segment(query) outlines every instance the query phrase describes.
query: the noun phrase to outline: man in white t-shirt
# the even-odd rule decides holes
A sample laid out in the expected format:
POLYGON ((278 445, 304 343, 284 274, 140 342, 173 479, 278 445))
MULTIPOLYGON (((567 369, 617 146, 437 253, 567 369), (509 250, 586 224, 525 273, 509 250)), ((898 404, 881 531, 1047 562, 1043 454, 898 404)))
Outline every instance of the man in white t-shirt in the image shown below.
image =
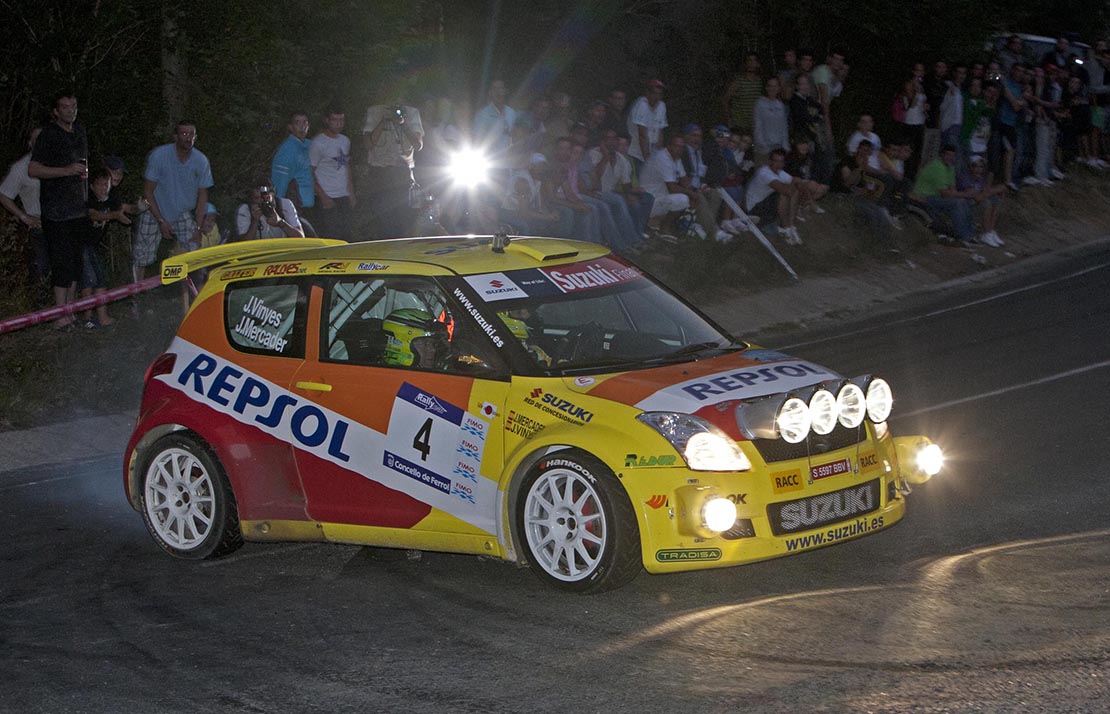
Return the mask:
POLYGON ((857 125, 857 130, 852 134, 847 143, 848 154, 854 156, 860 142, 864 140, 870 141, 873 146, 873 151, 869 160, 869 167, 876 172, 885 172, 879 160, 879 152, 883 144, 878 135, 873 131, 874 123, 872 115, 865 113, 860 115, 857 125))
POLYGON ((356 203, 350 171, 350 139, 342 133, 345 125, 345 113, 342 109, 330 108, 325 115, 324 131, 314 137, 309 148, 309 155, 314 177, 317 207, 312 216, 320 223, 315 227, 320 236, 351 241, 351 212, 356 203))
MULTIPOLYGON (((33 269, 36 280, 46 280, 49 276, 49 263, 42 231, 41 212, 39 198, 40 180, 29 176, 28 171, 31 155, 30 150, 12 165, 0 186, 0 204, 28 228, 34 256, 33 269)), ((42 127, 36 127, 29 131, 28 149, 33 147, 42 127)))
POLYGON ((785 159, 785 151, 777 148, 771 151, 768 164, 761 167, 749 180, 745 198, 745 208, 749 215, 759 216, 763 222, 778 221, 778 234, 786 239, 786 244, 799 245, 802 241, 795 226, 798 202, 798 192, 791 176, 784 171, 785 159))
POLYGON ((648 157, 663 146, 663 131, 668 126, 665 104, 662 100, 664 85, 659 79, 653 79, 648 82, 646 95, 637 99, 629 110, 627 124, 630 141, 629 157, 636 163, 636 170, 640 169, 648 157))
POLYGON ((665 148, 657 150, 645 163, 640 177, 642 188, 654 196, 650 223, 657 228, 663 221, 671 221, 680 213, 689 208, 692 190, 683 186, 679 180, 686 176, 681 157, 685 149, 685 141, 682 135, 676 133, 670 137, 665 148))
POLYGON ((294 204, 288 198, 276 196, 268 181, 250 190, 247 201, 239 206, 236 217, 237 224, 236 233, 238 241, 271 238, 294 237, 304 237, 304 233, 294 204))

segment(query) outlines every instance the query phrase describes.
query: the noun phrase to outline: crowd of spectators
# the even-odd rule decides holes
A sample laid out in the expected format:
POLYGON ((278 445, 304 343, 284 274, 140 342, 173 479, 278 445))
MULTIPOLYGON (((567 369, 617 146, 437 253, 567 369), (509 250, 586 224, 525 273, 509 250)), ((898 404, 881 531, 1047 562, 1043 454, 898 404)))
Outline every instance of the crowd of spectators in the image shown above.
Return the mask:
MULTIPOLYGON (((903 217, 914 211, 933 224, 942 243, 1002 245, 996 227, 1004 196, 1028 186, 1052 187, 1071 162, 1106 169, 1110 54, 1105 40, 1094 44, 1092 61, 1080 62, 1064 36, 1044 56, 1032 57, 1016 34, 988 62, 913 64, 886 102, 855 118, 855 129, 842 145, 834 137, 832 117, 849 74, 848 55, 836 47, 820 58, 808 49, 788 49, 767 72, 758 53, 746 53, 738 75, 722 89, 719 115, 673 124, 663 80, 650 79, 630 102, 625 88, 613 88, 606 97, 580 103, 564 92, 528 98, 516 109, 504 80, 491 81, 483 103, 473 114, 441 97, 417 106, 395 94, 368 108, 354 143, 346 134, 346 109, 332 105, 319 115, 324 129, 310 138, 314 115, 298 109, 289 114, 286 137, 273 153, 269 173, 236 190, 242 201, 224 232, 217 227, 218 213, 208 194, 215 183, 207 157, 196 148, 195 122, 177 121, 171 141, 150 151, 143 168, 143 198, 126 203, 118 193, 124 162, 110 155, 91 168, 85 130, 76 120, 77 98, 68 93, 55 98, 52 121, 28 134, 30 152, 12 167, 0 188, 0 202, 30 230, 37 274, 50 280, 58 305, 106 287, 99 250, 108 222, 131 225, 134 278, 141 277, 166 248, 181 252, 225 241, 317 235, 354 240, 421 234, 500 230, 589 240, 632 255, 686 235, 725 243, 758 225, 790 246, 802 243, 800 227, 830 191, 843 193, 854 210, 869 223, 882 252, 895 255, 903 217), (448 181, 448 166, 473 146, 492 161, 482 185, 459 186, 448 181), (355 210, 360 204, 372 218, 359 224, 355 210)), ((105 307, 82 319, 90 327, 112 323, 105 307)), ((56 323, 63 328, 80 321, 68 316, 56 323)))

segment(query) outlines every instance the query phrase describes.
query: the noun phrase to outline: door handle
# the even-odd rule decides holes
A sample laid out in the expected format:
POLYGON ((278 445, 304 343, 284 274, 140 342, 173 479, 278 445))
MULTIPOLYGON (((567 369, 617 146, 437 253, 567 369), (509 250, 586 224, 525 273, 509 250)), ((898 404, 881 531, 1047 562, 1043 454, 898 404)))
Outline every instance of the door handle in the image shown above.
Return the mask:
POLYGON ((332 385, 323 382, 303 381, 299 381, 295 383, 295 387, 299 389, 324 392, 329 392, 333 389, 332 385))

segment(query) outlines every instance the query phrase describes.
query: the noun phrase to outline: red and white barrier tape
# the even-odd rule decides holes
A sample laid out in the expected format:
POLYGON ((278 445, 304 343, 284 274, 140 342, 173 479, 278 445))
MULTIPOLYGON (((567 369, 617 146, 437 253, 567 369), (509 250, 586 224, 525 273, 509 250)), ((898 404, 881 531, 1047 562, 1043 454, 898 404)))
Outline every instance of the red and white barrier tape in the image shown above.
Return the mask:
POLYGON ((83 298, 61 305, 36 311, 25 315, 0 321, 0 334, 13 331, 37 324, 50 321, 71 314, 155 288, 161 285, 161 277, 153 276, 137 282, 108 290, 103 293, 83 298))

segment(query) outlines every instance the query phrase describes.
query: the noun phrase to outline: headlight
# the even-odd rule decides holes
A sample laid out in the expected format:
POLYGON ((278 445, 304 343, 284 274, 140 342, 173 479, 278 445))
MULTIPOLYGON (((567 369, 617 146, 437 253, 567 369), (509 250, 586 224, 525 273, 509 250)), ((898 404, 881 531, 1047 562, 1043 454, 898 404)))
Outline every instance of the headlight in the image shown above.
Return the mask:
POLYGON ((931 477, 937 475, 941 470, 943 466, 944 460, 942 449, 936 444, 928 444, 919 450, 916 457, 917 467, 923 472, 931 477))
POLYGON ((838 419, 836 398, 827 389, 817 389, 812 395, 808 404, 812 430, 819 435, 829 434, 835 427, 838 419))
POLYGON ((852 382, 846 382, 840 389, 836 399, 839 423, 843 426, 852 429, 859 427, 866 415, 866 399, 863 390, 856 384, 852 382))
POLYGON ((702 509, 702 523, 706 529, 717 532, 722 532, 728 530, 734 525, 737 515, 735 504, 726 498, 720 497, 708 499, 702 509))
POLYGON ((867 391, 866 401, 868 416, 873 423, 881 423, 887 420, 891 412, 893 399, 891 390, 887 382, 880 378, 875 378, 870 381, 867 391))
POLYGON ((474 149, 464 149, 450 156, 447 169, 449 177, 457 187, 466 188, 475 187, 487 181, 490 164, 484 153, 474 149))
POLYGON ((635 418, 656 430, 681 454, 690 469, 700 471, 743 471, 751 469, 751 463, 735 441, 717 427, 698 417, 686 414, 669 412, 645 412, 635 418))
POLYGON ((775 421, 777 430, 781 437, 789 443, 799 443, 805 440, 809 434, 811 420, 808 406, 804 401, 796 397, 790 397, 784 401, 777 415, 775 421))

